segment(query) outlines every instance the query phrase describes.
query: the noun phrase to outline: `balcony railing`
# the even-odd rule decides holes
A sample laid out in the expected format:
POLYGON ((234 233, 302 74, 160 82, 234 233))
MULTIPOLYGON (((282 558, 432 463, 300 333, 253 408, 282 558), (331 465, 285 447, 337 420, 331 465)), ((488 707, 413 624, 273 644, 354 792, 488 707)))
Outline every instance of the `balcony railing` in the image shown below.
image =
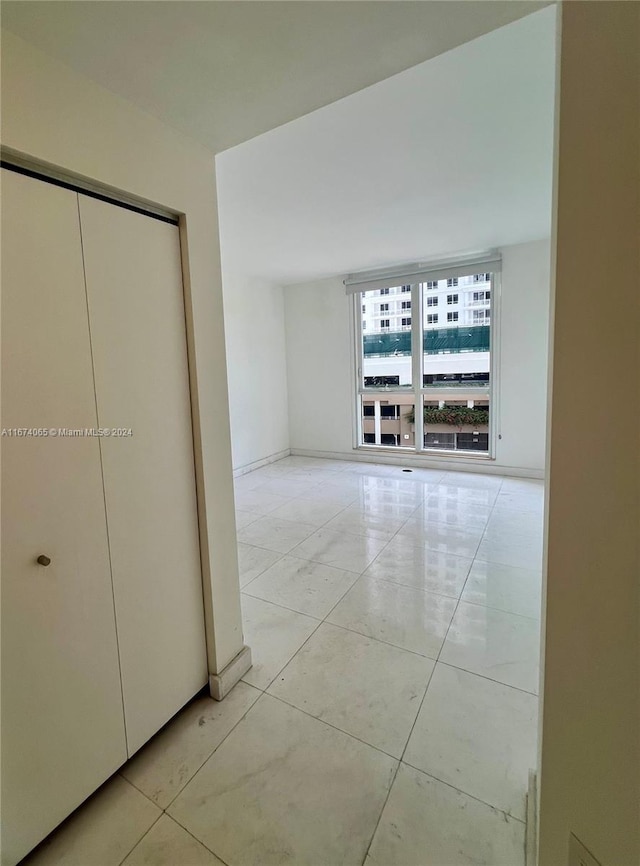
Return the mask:
MULTIPOLYGON (((471 352, 488 352, 490 347, 490 325, 481 325, 477 326, 448 328, 437 328, 425 330, 423 337, 424 354, 433 354, 471 352)), ((411 354, 411 333, 407 331, 396 331, 363 335, 363 351, 365 357, 385 357, 411 354)))

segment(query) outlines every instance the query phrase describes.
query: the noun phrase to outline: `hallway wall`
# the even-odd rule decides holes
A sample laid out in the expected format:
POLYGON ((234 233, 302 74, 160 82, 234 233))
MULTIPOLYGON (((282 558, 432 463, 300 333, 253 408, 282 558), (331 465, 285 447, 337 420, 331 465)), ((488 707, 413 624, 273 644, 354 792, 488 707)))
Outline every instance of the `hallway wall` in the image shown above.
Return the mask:
POLYGON ((233 467, 237 470, 279 455, 288 454, 289 440, 283 289, 248 276, 232 273, 225 267, 223 246, 223 289, 233 467))
POLYGON ((568 2, 561 5, 561 46, 556 198, 555 309, 548 493, 548 564, 546 586, 546 647, 543 689, 539 865, 550 866, 567 863, 568 834, 574 833, 603 866, 636 866, 640 861, 640 800, 639 603, 640 450, 638 441, 640 378, 640 110, 640 4, 568 2), (593 63, 596 49, 601 62, 593 63))

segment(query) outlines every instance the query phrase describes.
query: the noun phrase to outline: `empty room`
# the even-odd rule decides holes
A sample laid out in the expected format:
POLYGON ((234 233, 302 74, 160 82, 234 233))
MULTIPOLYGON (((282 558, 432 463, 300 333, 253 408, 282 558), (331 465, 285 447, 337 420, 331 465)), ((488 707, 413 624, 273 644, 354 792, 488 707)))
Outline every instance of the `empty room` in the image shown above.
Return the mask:
POLYGON ((2 20, 2 865, 83 866, 635 866, 638 861, 638 425, 638 349, 640 4, 620 2, 412 2, 379 0, 98 2, 7 0, 2 20))

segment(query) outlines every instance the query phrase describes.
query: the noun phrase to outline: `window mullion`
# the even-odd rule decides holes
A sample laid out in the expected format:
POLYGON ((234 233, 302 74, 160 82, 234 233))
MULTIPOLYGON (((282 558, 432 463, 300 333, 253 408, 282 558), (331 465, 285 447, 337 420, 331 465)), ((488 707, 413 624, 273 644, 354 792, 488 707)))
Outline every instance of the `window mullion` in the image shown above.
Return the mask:
POLYGON ((414 445, 416 452, 420 452, 424 449, 422 414, 422 400, 421 391, 423 379, 422 367, 423 369, 422 330, 423 313, 422 306, 423 302, 420 282, 411 285, 412 309, 412 375, 414 395, 414 445))
POLYGON ((353 429, 353 437, 354 447, 359 447, 364 440, 363 434, 362 403, 361 393, 363 389, 363 370, 364 360, 362 318, 362 296, 359 292, 353 295, 351 312, 353 331, 355 336, 354 357, 355 386, 356 402, 353 429))

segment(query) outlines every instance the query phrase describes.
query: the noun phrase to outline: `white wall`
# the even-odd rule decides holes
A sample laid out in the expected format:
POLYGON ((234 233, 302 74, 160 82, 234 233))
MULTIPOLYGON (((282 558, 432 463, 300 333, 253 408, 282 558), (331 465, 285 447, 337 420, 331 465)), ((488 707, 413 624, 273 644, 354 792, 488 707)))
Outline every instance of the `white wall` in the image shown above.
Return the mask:
MULTIPOLYGON (((336 453, 353 458, 352 423, 355 402, 351 331, 349 315, 350 299, 346 296, 341 277, 284 288, 285 308, 290 440, 291 450, 336 453)), ((497 444, 495 469, 543 475, 545 459, 547 361, 548 349, 550 247, 548 240, 503 247, 501 363, 500 372, 499 428, 502 438, 497 444)), ((461 457, 454 462, 456 466, 478 466, 477 457, 467 464, 461 457)), ((436 456, 423 459, 431 464, 443 458, 436 456)))
POLYGON ((181 230, 189 338, 196 463, 209 669, 213 674, 221 671, 243 648, 234 516, 224 334, 213 155, 123 99, 102 88, 8 32, 2 32, 2 145, 22 154, 81 177, 182 214, 181 230))
POLYGON ((290 442, 292 449, 324 452, 349 453, 352 448, 353 385, 354 377, 350 352, 352 339, 350 326, 349 303, 341 277, 284 288, 290 442))
POLYGON ((239 469, 271 457, 289 449, 289 442, 283 289, 250 277, 231 273, 224 267, 224 249, 223 245, 223 278, 224 312, 233 462, 234 469, 239 469))
POLYGON ((640 3, 565 2, 561 6, 561 45, 556 197, 555 301, 549 469, 544 683, 542 687, 539 866, 566 865, 569 834, 574 833, 603 866, 637 866, 640 861, 640 652, 638 607, 640 583, 640 450, 638 436, 640 425, 640 104, 637 93, 640 76, 640 3), (600 62, 593 63, 596 45, 600 62))
POLYGON ((501 357, 499 382, 501 439, 497 444, 497 461, 501 466, 541 470, 545 468, 545 457, 550 299, 550 246, 549 240, 503 247, 502 294, 500 332, 500 347, 501 357))

